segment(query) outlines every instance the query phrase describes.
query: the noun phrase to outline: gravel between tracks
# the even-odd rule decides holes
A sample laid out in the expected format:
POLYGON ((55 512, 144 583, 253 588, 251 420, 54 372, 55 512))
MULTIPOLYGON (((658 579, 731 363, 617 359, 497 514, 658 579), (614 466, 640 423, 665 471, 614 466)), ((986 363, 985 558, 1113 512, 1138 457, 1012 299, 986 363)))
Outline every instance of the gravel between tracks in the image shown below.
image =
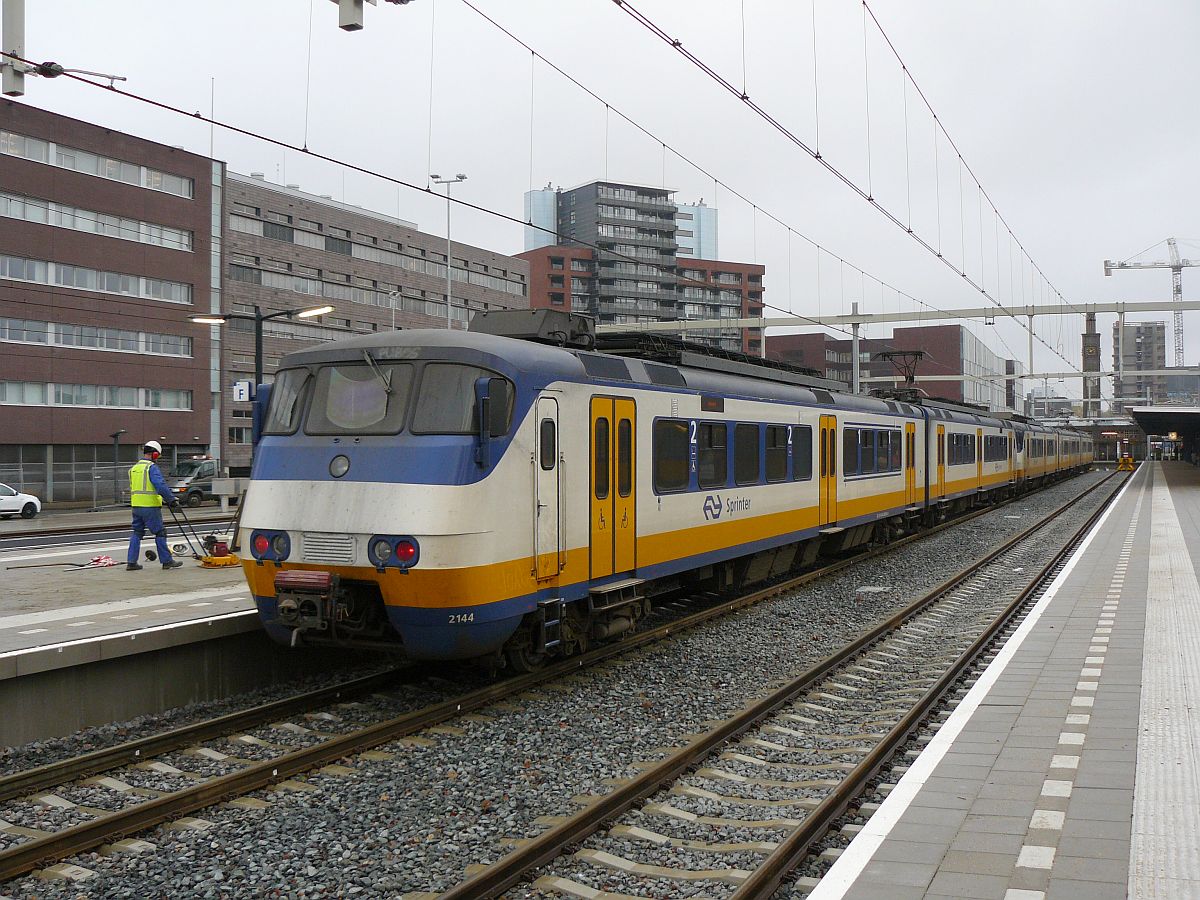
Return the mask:
MULTIPOLYGON (((220 807, 199 814, 216 825, 204 832, 158 830, 142 836, 158 845, 157 853, 117 858, 85 853, 71 861, 97 872, 92 880, 68 885, 25 878, 4 885, 4 892, 19 898, 234 896, 282 893, 287 896, 378 895, 447 888, 462 878, 466 864, 492 861, 508 850, 503 839, 536 835, 545 827, 536 817, 575 812, 574 796, 609 791, 609 779, 633 776, 639 765, 765 693, 774 684, 808 666, 953 574, 962 566, 1104 477, 1091 472, 846 571, 542 689, 480 716, 464 718, 419 740, 400 741, 377 748, 393 754, 390 759, 350 759, 351 775, 308 775, 314 790, 261 792, 272 808, 258 811, 220 807), (864 594, 862 586, 885 588, 864 594)), ((770 840, 778 835, 748 828, 744 840, 770 840)), ((592 869, 600 884, 624 882, 601 869, 592 869)), ((688 896, 673 881, 666 896, 688 896)), ((698 855, 671 849, 682 862, 698 855)))

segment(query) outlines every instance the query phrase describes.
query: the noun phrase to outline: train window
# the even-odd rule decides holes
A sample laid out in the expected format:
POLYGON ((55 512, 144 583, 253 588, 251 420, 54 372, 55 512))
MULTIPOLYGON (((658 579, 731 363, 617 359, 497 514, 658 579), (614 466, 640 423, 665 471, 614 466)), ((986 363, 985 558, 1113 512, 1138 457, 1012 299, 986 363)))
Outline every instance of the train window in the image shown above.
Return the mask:
POLYGON ((902 442, 903 438, 901 432, 897 431, 890 431, 890 438, 889 471, 898 472, 902 470, 902 442))
POLYGON ((593 446, 594 458, 593 478, 595 498, 599 500, 608 499, 610 488, 610 473, 611 469, 610 454, 610 421, 604 417, 595 419, 594 428, 594 442, 593 446))
POLYGON ((620 358, 596 354, 579 353, 578 357, 581 361, 587 374, 593 378, 597 378, 613 380, 631 380, 626 360, 620 358))
POLYGON ((779 482, 787 479, 787 426, 768 425, 766 429, 765 459, 766 463, 766 482, 779 482))
POLYGON ((890 460, 891 452, 890 448, 892 432, 888 431, 879 431, 876 435, 876 471, 883 473, 890 471, 890 460))
POLYGON ((752 424, 737 424, 734 429, 734 476, 736 485, 744 485, 756 483, 760 480, 759 426, 752 424))
POLYGON ((697 443, 698 487, 705 488, 727 485, 728 475, 727 425, 723 422, 701 422, 697 429, 697 443))
POLYGON ((859 450, 860 430, 855 428, 845 428, 842 433, 843 439, 843 477, 849 477, 859 474, 859 450))
POLYGON ((623 418, 618 421, 617 448, 617 488, 619 496, 623 498, 629 497, 632 491, 632 459, 633 455, 632 436, 632 422, 628 419, 623 418))
POLYGON ((688 423, 682 420, 672 419, 655 420, 653 431, 654 489, 659 492, 673 492, 685 490, 688 486, 689 478, 689 456, 688 423))
POLYGON ((398 434, 403 426, 414 379, 412 364, 385 364, 374 367, 363 364, 333 365, 323 366, 317 373, 313 391, 313 399, 306 427, 308 434, 398 434))
MULTIPOLYGON (((430 363, 424 367, 412 425, 413 432, 427 434, 472 434, 478 431, 478 406, 475 400, 475 382, 482 377, 494 377, 494 373, 474 366, 448 363, 430 363)), ((507 433, 511 421, 513 402, 513 389, 511 383, 504 380, 504 396, 492 400, 506 405, 505 428, 500 434, 507 433)))
POLYGON ((819 450, 820 462, 820 474, 821 478, 826 478, 827 461, 828 451, 827 453, 826 439, 827 429, 822 428, 820 434, 820 446, 819 450))
POLYGON ((1017 453, 1023 452, 1025 443, 1025 433, 1019 430, 1016 434, 1016 446, 1015 448, 1017 453))
POLYGON ((793 480, 807 480, 812 478, 812 428, 808 426, 793 426, 791 430, 793 480))
POLYGON ((549 418, 545 418, 540 421, 539 432, 539 451, 540 465, 543 470, 551 470, 555 467, 556 459, 556 430, 554 420, 549 418))
POLYGON ((686 386, 684 376, 676 367, 646 362, 644 365, 651 382, 659 385, 686 386))
POLYGON ((859 431, 859 442, 860 446, 859 461, 859 471, 862 475, 876 472, 876 458, 875 443, 876 433, 872 430, 864 429, 859 431))
POLYGON ((293 434, 299 426, 303 405, 301 401, 304 388, 308 382, 309 374, 306 369, 291 369, 277 373, 271 391, 269 411, 263 429, 263 434, 293 434))
POLYGON ((832 427, 828 431, 828 474, 831 478, 836 476, 836 428, 832 427))
POLYGON ((937 465, 941 466, 945 465, 945 433, 939 432, 937 436, 937 465))

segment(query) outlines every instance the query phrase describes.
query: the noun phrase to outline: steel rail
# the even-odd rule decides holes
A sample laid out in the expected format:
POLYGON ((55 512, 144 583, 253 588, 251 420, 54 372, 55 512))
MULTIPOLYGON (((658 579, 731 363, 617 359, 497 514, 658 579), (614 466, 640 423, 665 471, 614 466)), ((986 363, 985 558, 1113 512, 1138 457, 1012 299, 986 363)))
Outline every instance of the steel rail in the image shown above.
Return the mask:
POLYGON ((520 882, 527 872, 558 857, 566 847, 576 844, 597 831, 604 824, 676 779, 729 740, 746 731, 774 713, 804 691, 974 575, 978 571, 1042 529, 1114 477, 1113 473, 1019 534, 999 545, 986 555, 884 621, 875 626, 778 689, 748 707, 570 817, 523 844, 483 870, 439 895, 439 900, 473 900, 493 897, 520 882))
POLYGON ((0 776, 0 803, 119 767, 145 761, 149 758, 186 747, 200 741, 209 740, 316 707, 373 691, 403 679, 404 672, 392 669, 230 713, 216 718, 181 726, 170 730, 97 750, 21 772, 0 776))
MULTIPOLYGON (((7 880, 120 837, 141 831, 224 800, 257 790, 355 753, 411 734, 591 666, 612 659, 850 567, 863 560, 888 554, 908 544, 971 520, 1013 502, 1014 498, 945 521, 935 526, 731 600, 723 600, 697 612, 527 674, 516 676, 410 713, 276 757, 124 809, 0 851, 0 881, 7 880)), ((1107 482, 1107 478, 1088 489, 1081 497, 1107 482)), ((107 749, 112 753, 127 745, 107 749)))

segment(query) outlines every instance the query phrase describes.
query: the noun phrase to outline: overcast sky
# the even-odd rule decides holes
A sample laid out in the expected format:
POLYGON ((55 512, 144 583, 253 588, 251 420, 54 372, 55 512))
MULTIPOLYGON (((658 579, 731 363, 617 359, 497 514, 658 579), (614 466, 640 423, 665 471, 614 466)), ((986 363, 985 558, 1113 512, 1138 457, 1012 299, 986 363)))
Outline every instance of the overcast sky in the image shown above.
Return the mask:
MULTIPOLYGON (((720 213, 720 256, 766 264, 766 302, 805 315, 846 311, 858 300, 866 311, 912 309, 913 302, 814 251, 800 233, 902 292, 941 309, 989 305, 980 293, 608 0, 473 0, 475 5, 709 174, 697 170, 574 87, 458 0, 424 0, 366 8, 366 30, 349 34, 336 28, 337 8, 326 0, 208 0, 204 4, 35 0, 28 3, 26 47, 29 57, 126 77, 128 90, 205 113, 215 92, 216 118, 424 186, 429 172, 468 174, 455 196, 521 218, 523 191, 550 183, 567 187, 605 177, 674 188, 682 202, 702 198, 720 213), (785 228, 714 183, 713 176, 786 224, 785 228)), ((1161 269, 1103 277, 1102 260, 1127 258, 1171 235, 1190 240, 1182 252, 1200 259, 1200 182, 1193 175, 1200 128, 1190 91, 1200 80, 1200 5, 1193 2, 873 0, 872 8, 969 165, 1032 258, 1067 301, 1170 299, 1170 272, 1161 269)), ((1052 288, 1031 273, 996 222, 965 172, 960 204, 957 163, 943 139, 935 151, 933 123, 872 24, 864 31, 862 6, 849 0, 815 0, 816 92, 813 0, 747 0, 739 2, 638 0, 637 8, 740 87, 795 134, 824 156, 1003 302, 1056 302, 1052 288)), ((27 103, 203 153, 212 150, 232 168, 417 221, 424 231, 444 233, 444 201, 206 125, 70 81, 27 78, 27 103)), ((1035 367, 1040 371, 1067 369, 1050 347, 1078 366, 1081 316, 1038 320, 1035 367)), ((477 212, 455 210, 453 237, 509 254, 522 250, 520 227, 477 212)), ((1010 320, 969 326, 1000 355, 1027 359, 1027 333, 1010 320)), ((1200 316, 1188 318, 1187 363, 1200 358, 1200 316)), ((1112 316, 1100 316, 1105 368, 1110 364, 1112 316)), ((1188 298, 1200 270, 1183 276, 1188 298)), ((1078 380, 1060 387, 1078 397, 1078 380)), ((1145 258, 1167 258, 1164 245, 1145 258)))

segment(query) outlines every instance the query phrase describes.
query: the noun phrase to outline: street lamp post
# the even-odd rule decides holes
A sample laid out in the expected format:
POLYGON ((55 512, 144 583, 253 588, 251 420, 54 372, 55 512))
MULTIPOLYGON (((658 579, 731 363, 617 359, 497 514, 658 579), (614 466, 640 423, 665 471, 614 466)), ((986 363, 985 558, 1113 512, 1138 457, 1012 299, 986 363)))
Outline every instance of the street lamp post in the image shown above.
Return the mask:
POLYGON ((110 435, 113 441, 113 476, 112 476, 114 495, 114 505, 119 504, 119 481, 118 477, 119 467, 119 438, 122 434, 126 433, 126 429, 120 429, 110 435))
POLYGON ((208 315, 198 315, 189 317, 190 321, 198 324, 223 325, 229 320, 240 320, 253 321, 255 325, 255 377, 254 390, 256 395, 258 386, 263 382, 263 323, 268 320, 279 318, 309 318, 326 314, 333 311, 334 307, 330 305, 300 309, 289 309, 264 314, 259 306, 255 304, 253 314, 243 313, 220 313, 208 315))
POLYGON ((445 185, 446 189, 447 232, 446 239, 446 278, 447 328, 452 329, 452 305, 451 296, 452 292, 451 281, 451 211, 450 188, 452 184, 467 180, 467 175, 459 173, 452 178, 442 179, 437 173, 430 176, 434 183, 445 185))

